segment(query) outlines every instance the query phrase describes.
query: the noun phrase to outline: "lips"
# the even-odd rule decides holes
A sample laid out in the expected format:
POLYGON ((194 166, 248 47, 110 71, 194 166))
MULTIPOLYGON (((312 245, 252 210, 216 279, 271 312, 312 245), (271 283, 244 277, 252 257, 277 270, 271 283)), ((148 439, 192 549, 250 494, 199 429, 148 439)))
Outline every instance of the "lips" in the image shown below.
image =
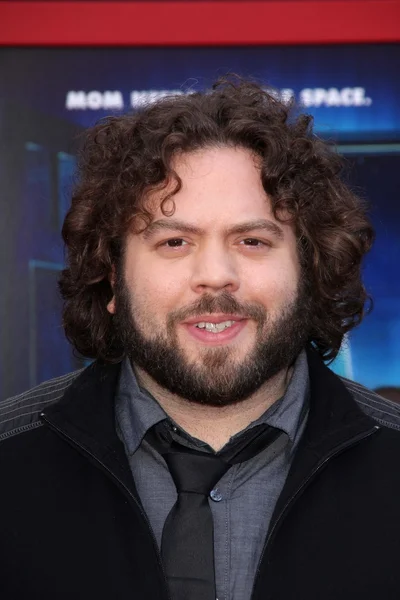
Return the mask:
POLYGON ((206 345, 211 346, 219 345, 230 342, 237 337, 247 324, 247 319, 243 316, 223 314, 211 314, 198 316, 184 322, 183 325, 185 329, 192 337, 206 345), (216 325, 230 322, 229 326, 225 327, 221 330, 212 327, 206 328, 208 324, 216 325))
POLYGON ((202 322, 215 324, 222 323, 228 321, 233 321, 237 322, 246 319, 246 317, 233 314, 220 313, 220 314, 214 313, 216 314, 210 314, 200 315, 186 320, 183 324, 190 325, 195 325, 202 322))

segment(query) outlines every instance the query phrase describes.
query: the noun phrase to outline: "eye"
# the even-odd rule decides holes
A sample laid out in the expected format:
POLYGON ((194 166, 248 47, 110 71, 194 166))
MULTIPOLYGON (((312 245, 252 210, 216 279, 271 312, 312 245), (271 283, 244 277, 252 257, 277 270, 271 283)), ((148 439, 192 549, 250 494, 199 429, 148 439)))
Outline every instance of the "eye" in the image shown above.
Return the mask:
POLYGON ((255 238, 246 238, 243 240, 241 240, 240 244, 249 247, 265 247, 269 245, 267 243, 255 238))
POLYGON ((171 238, 166 240, 160 241, 155 247, 157 251, 162 255, 167 257, 184 256, 190 251, 191 243, 181 238, 171 238))
POLYGON ((180 248, 188 244, 187 243, 187 242, 181 238, 174 238, 165 241, 160 245, 162 246, 170 248, 180 248))

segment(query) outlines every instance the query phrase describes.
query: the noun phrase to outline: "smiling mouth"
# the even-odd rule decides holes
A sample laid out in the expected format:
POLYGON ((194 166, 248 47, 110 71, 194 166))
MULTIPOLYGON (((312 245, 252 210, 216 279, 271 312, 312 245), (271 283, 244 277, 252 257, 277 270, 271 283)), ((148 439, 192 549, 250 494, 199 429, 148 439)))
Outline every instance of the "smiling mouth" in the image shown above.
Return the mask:
POLYGON ((234 340, 246 326, 248 319, 246 316, 231 314, 215 314, 210 313, 196 316, 183 323, 187 330, 195 339, 201 343, 207 344, 212 346, 230 342, 234 340))
POLYGON ((228 320, 219 323, 215 323, 202 321, 195 324, 195 327, 199 329, 204 329, 209 332, 216 334, 221 332, 231 327, 238 321, 228 320))

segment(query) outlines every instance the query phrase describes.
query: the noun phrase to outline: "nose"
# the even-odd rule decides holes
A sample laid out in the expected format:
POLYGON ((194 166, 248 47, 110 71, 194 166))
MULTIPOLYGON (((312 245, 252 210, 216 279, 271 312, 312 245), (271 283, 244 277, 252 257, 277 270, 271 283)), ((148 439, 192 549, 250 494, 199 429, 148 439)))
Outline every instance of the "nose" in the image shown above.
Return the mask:
POLYGON ((230 254, 228 249, 223 244, 213 243, 209 243, 203 248, 197 251, 193 258, 191 278, 191 285, 193 290, 197 293, 203 293, 207 291, 216 292, 223 290, 233 292, 237 291, 240 285, 238 272, 234 257, 230 254))

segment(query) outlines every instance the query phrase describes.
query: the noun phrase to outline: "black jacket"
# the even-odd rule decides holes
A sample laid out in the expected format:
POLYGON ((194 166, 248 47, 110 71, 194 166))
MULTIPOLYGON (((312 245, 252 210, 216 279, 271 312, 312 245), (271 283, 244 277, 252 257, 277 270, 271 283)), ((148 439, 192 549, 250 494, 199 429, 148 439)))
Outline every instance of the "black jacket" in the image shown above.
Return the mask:
MULTIPOLYGON (((114 419, 114 399, 120 365, 104 366, 94 364, 81 373, 68 375, 43 384, 33 390, 0 404, 0 599, 5 600, 23 599, 58 600, 168 600, 168 594, 157 547, 138 497, 123 447, 116 434, 114 419)), ((252 600, 398 600, 400 596, 400 407, 355 384, 339 378, 326 368, 315 354, 309 354, 311 403, 308 423, 286 483, 278 501, 258 570, 252 600)))

